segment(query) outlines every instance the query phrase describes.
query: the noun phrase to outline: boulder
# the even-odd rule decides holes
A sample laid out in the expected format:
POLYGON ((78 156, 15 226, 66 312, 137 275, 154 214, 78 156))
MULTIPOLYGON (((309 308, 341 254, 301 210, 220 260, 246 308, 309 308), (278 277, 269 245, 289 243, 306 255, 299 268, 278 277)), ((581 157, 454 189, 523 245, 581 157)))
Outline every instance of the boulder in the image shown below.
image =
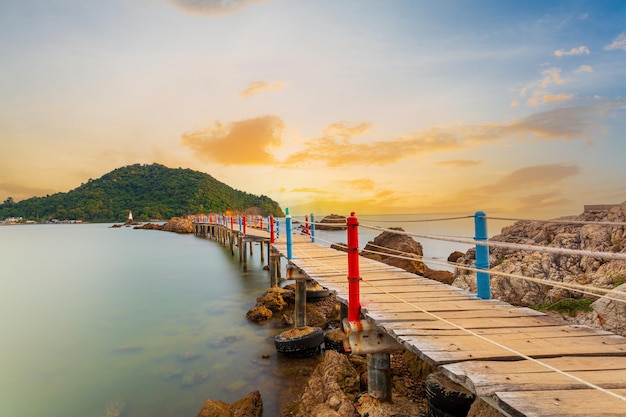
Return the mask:
POLYGON ((605 296, 597 300, 590 305, 594 310, 591 312, 579 313, 575 319, 578 323, 604 329, 626 337, 626 283, 617 287, 605 296), (621 302, 615 300, 622 300, 621 302))
POLYGON ((353 417, 355 410, 353 402, 360 391, 358 374, 345 356, 332 350, 327 350, 324 354, 324 360, 314 371, 308 381, 294 415, 298 417, 353 417))
POLYGON ((269 320, 273 315, 271 310, 264 306, 256 306, 251 309, 247 312, 246 317, 249 320, 257 323, 269 320))
MULTIPOLYGON (((427 268, 421 260, 423 253, 422 245, 411 237, 406 235, 386 231, 378 235, 373 241, 369 241, 361 253, 362 256, 397 267, 416 274, 422 275, 427 268), (397 257, 388 255, 400 255, 404 258, 397 257), (405 259, 411 257, 415 259, 405 259)), ((389 230, 405 231, 402 228, 394 227, 389 230)))
POLYGON ((265 306, 274 313, 282 311, 287 304, 284 300, 282 296, 283 290, 277 287, 272 287, 267 290, 264 294, 257 298, 257 306, 265 306))
POLYGON ((344 216, 335 214, 331 214, 324 217, 319 223, 314 226, 316 230, 347 230, 346 217, 344 216))
POLYGON ((259 417, 262 415, 263 405, 261 395, 259 391, 253 391, 247 396, 233 403, 226 403, 221 401, 207 400, 203 405, 197 417, 259 417))
POLYGON ((191 218, 183 218, 175 217, 170 219, 167 223, 162 226, 161 230, 166 231, 188 234, 189 233, 193 233, 194 231, 193 223, 191 218))

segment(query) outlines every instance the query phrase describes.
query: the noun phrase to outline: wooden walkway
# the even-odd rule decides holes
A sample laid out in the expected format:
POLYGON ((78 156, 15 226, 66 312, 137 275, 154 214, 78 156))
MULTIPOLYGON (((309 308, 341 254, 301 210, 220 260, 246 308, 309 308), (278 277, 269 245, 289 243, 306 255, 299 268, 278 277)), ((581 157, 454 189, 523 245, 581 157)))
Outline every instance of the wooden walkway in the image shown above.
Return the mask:
MULTIPOLYGON (((530 309, 514 307, 498 300, 480 300, 473 294, 360 256, 361 294, 362 310, 365 316, 429 364, 441 370, 452 380, 465 386, 505 414, 515 417, 622 417, 626 416, 626 338, 584 326, 571 325, 530 309), (608 392, 589 387, 585 382, 600 387, 608 392)), ((342 303, 348 303, 347 254, 311 242, 307 236, 294 235, 292 263, 310 278, 333 291, 342 303)), ((286 244, 283 240, 272 245, 286 258, 286 244)))

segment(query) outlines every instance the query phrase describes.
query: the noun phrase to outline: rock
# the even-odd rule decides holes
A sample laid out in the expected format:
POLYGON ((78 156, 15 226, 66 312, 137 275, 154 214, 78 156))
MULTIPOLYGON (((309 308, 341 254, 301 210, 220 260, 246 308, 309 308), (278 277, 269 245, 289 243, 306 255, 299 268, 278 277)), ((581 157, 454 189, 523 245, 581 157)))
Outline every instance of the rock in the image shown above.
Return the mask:
POLYGON ((133 229, 152 230, 162 230, 163 226, 159 224, 155 223, 145 223, 145 224, 137 226, 136 225, 133 229))
MULTIPOLYGON (((422 245, 409 236, 386 231, 378 235, 373 241, 369 241, 361 253, 362 256, 394 266, 401 268, 409 272, 421 275, 425 272, 426 267, 421 260, 423 253, 422 245), (403 258, 385 255, 402 255, 403 258), (404 258, 413 256, 414 260, 404 258)), ((389 230, 405 231, 402 228, 394 227, 389 230)))
POLYGON ((454 276, 452 272, 440 270, 435 270, 428 268, 430 267, 425 266, 425 269, 422 275, 427 278, 449 285, 453 284, 454 276))
POLYGON ((468 412, 467 417, 505 417, 505 415, 500 412, 496 409, 492 407, 481 399, 477 398, 472 404, 468 412))
POLYGON ((316 230, 347 230, 346 218, 347 217, 335 214, 331 214, 324 217, 319 223, 315 225, 316 230))
MULTIPOLYGON (((523 251, 493 247, 489 251, 489 259, 491 270, 530 277, 558 283, 569 283, 609 289, 617 287, 626 281, 626 264, 622 261, 612 261, 583 256, 573 256, 550 253, 523 251)), ((502 229, 500 234, 489 240, 496 241, 560 248, 609 252, 626 252, 626 227, 618 225, 577 224, 565 223, 551 223, 528 221, 519 221, 502 229)), ((554 302, 564 298, 580 299, 584 296, 578 292, 524 280, 492 275, 491 282, 491 297, 520 306, 535 306, 548 302, 554 302)), ((601 307, 604 302, 598 301, 592 313, 580 314, 578 320, 586 324, 603 327, 608 326, 616 333, 626 335, 626 322, 620 325, 618 318, 621 313, 609 306, 601 307), (606 320, 609 315, 612 319, 606 320)), ((626 201, 620 205, 603 211, 586 211, 577 216, 562 217, 556 220, 563 221, 572 220, 594 222, 626 222, 626 201)), ((472 292, 476 291, 475 274, 456 267, 454 274, 454 285, 472 292)), ((463 257, 458 259, 457 263, 470 266, 475 262, 475 249, 471 248, 463 257)))
POLYGON ((457 262, 457 260, 465 255, 463 252, 455 251, 448 256, 447 261, 449 262, 453 262, 453 263, 457 262))
POLYGON ((117 401, 113 401, 108 404, 107 404, 106 408, 102 417, 120 417, 123 415, 126 408, 126 404, 123 402, 117 401))
POLYGON ((273 315, 271 310, 264 306, 257 306, 248 311, 246 315, 246 318, 251 321, 259 323, 270 319, 273 315))
POLYGON ((259 417, 262 415, 263 405, 261 395, 259 391, 253 391, 247 396, 233 403, 229 404, 221 401, 207 400, 203 405, 197 417, 259 417))
POLYGON ((171 219, 166 223, 162 226, 161 230, 179 233, 193 233, 194 231, 193 223, 191 218, 181 218, 175 217, 171 219))
POLYGON ((287 304, 284 300, 282 296, 283 290, 277 287, 273 287, 268 289, 263 295, 257 298, 257 306, 264 306, 271 310, 274 313, 282 311, 287 304))
POLYGON ((593 311, 579 314, 575 319, 578 323, 604 329, 626 337, 626 283, 619 286, 607 294, 611 299, 604 297, 600 298, 591 304, 593 311), (612 299, 623 300, 621 303, 612 299))
POLYGON ((345 417, 352 417, 355 410, 353 402, 360 390, 358 374, 345 356, 334 351, 330 350, 325 352, 323 362, 317 366, 307 383, 295 413, 295 417, 324 417, 328 416, 345 417))

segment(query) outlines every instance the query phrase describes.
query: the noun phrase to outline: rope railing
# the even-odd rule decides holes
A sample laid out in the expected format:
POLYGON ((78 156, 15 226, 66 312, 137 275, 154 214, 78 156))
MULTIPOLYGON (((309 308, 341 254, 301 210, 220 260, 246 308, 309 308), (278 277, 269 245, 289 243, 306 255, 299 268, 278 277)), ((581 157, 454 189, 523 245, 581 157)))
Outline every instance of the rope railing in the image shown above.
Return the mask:
POLYGON ((550 247, 494 241, 478 241, 466 238, 458 238, 439 235, 425 234, 415 233, 383 228, 377 226, 365 225, 361 224, 360 226, 369 229, 392 233, 400 234, 413 237, 467 244, 472 245, 503 248, 507 249, 531 251, 552 253, 561 255, 584 256, 601 259, 618 260, 626 260, 626 253, 600 252, 596 251, 550 247))
MULTIPOLYGON (((590 388, 602 392, 619 400, 626 401, 626 397, 599 386, 570 373, 559 369, 555 367, 509 347, 501 343, 479 334, 427 310, 388 291, 367 280, 361 279, 363 283, 413 308, 417 311, 421 312, 436 320, 449 325, 472 336, 491 344, 521 358, 532 362, 536 364, 580 383, 590 388)), ((336 274, 345 273, 345 270, 340 270, 326 264, 319 262, 314 258, 309 256, 303 251, 297 247, 297 250, 306 258, 318 264, 320 267, 332 270, 336 274)))
POLYGON ((614 226, 626 226, 626 222, 599 221, 593 221, 571 220, 563 219, 541 220, 526 219, 512 218, 499 217, 485 216, 486 219, 493 220, 511 221, 520 222, 532 222, 552 224, 561 224, 584 225, 614 226))

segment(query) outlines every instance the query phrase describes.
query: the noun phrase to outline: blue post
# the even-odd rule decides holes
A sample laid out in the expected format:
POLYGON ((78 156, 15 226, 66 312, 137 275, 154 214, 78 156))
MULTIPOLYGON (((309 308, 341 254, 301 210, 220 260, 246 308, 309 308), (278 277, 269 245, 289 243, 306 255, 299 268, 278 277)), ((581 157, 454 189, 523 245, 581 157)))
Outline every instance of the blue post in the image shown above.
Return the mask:
POLYGON ((285 209, 286 215, 286 237, 287 255, 287 259, 290 260, 292 259, 292 219, 288 208, 285 209))
POLYGON ((275 223, 276 239, 279 239, 280 237, 280 223, 278 219, 275 219, 275 223))
POLYGON ((238 215, 239 232, 241 232, 243 230, 242 223, 242 216, 240 215, 238 215))
MULTIPOLYGON (((479 211, 474 214, 475 230, 475 241, 487 241, 487 230, 486 213, 479 211)), ((490 276, 489 272, 477 272, 477 294, 480 299, 490 299, 490 276)), ((488 246, 476 245, 476 269, 489 270, 489 250, 488 246)))
POLYGON ((270 228, 271 216, 267 216, 267 225, 266 229, 269 234, 270 232, 270 228))
POLYGON ((310 215, 311 226, 310 224, 311 242, 315 243, 315 224, 314 215, 312 212, 310 215))

